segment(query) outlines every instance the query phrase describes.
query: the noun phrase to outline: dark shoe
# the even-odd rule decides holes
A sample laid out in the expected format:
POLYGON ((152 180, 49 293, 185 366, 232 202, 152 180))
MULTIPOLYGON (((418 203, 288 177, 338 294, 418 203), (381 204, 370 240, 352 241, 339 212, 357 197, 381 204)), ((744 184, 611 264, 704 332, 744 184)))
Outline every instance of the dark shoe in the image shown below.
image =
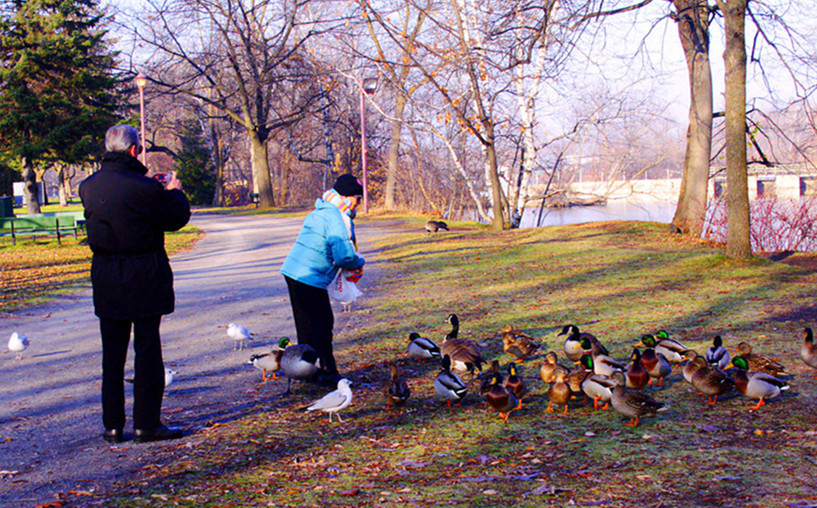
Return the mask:
POLYGON ((123 429, 106 429, 103 434, 103 439, 109 443, 115 444, 120 443, 124 441, 123 429))
POLYGON ((168 427, 164 425, 161 425, 154 429, 147 430, 145 429, 134 429, 134 441, 138 443, 156 441, 175 439, 183 437, 183 432, 181 429, 174 427, 168 427))
POLYGON ((337 388, 338 383, 343 377, 338 374, 323 373, 317 376, 316 383, 318 386, 326 388, 337 388))

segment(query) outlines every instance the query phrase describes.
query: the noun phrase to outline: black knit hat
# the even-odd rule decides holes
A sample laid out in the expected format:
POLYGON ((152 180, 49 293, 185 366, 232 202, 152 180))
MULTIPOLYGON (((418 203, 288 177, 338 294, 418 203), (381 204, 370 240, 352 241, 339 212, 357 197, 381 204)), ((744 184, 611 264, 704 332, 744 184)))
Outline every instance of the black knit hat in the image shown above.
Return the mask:
POLYGON ((339 176, 332 188, 338 193, 343 196, 361 196, 363 193, 363 187, 359 180, 351 174, 344 174, 339 176))

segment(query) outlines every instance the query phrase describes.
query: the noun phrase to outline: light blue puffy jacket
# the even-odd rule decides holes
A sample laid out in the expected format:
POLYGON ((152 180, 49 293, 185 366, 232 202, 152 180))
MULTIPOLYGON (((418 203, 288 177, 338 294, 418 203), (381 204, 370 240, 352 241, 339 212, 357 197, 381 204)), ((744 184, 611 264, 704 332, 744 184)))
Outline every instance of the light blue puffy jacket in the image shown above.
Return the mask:
POLYGON ((363 257, 357 254, 339 209, 334 205, 319 198, 315 204, 315 210, 306 216, 301 230, 280 271, 285 276, 310 286, 326 289, 340 268, 354 270, 363 267, 365 261, 363 257))

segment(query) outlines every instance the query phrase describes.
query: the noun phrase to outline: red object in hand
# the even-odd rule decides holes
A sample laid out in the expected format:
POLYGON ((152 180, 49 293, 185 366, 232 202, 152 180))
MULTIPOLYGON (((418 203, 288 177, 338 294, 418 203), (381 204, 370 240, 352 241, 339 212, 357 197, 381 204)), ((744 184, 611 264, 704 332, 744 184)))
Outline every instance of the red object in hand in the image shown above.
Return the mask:
POLYGON ((158 181, 164 185, 165 185, 170 181, 171 177, 172 176, 168 173, 157 173, 151 176, 153 178, 158 181))
POLYGON ((363 269, 361 267, 360 269, 355 270, 348 272, 350 273, 344 277, 348 281, 356 283, 362 278, 363 273, 363 269))

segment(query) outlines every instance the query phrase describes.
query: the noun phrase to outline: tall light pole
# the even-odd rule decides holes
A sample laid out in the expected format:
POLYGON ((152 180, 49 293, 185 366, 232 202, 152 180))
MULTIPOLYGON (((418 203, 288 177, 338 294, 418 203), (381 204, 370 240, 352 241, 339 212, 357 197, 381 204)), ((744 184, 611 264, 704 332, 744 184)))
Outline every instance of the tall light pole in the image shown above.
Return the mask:
POLYGON ((361 140, 361 158, 363 185, 363 203, 364 213, 368 213, 369 209, 368 204, 368 186, 367 163, 366 123, 365 108, 365 96, 373 93, 377 87, 377 78, 365 78, 362 83, 360 95, 360 108, 361 140))
POLYGON ((142 147, 142 162, 145 167, 147 167, 147 162, 145 140, 145 135, 144 90, 147 83, 147 77, 141 72, 135 77, 135 82, 139 90, 140 102, 140 122, 141 126, 140 133, 140 140, 142 147))

